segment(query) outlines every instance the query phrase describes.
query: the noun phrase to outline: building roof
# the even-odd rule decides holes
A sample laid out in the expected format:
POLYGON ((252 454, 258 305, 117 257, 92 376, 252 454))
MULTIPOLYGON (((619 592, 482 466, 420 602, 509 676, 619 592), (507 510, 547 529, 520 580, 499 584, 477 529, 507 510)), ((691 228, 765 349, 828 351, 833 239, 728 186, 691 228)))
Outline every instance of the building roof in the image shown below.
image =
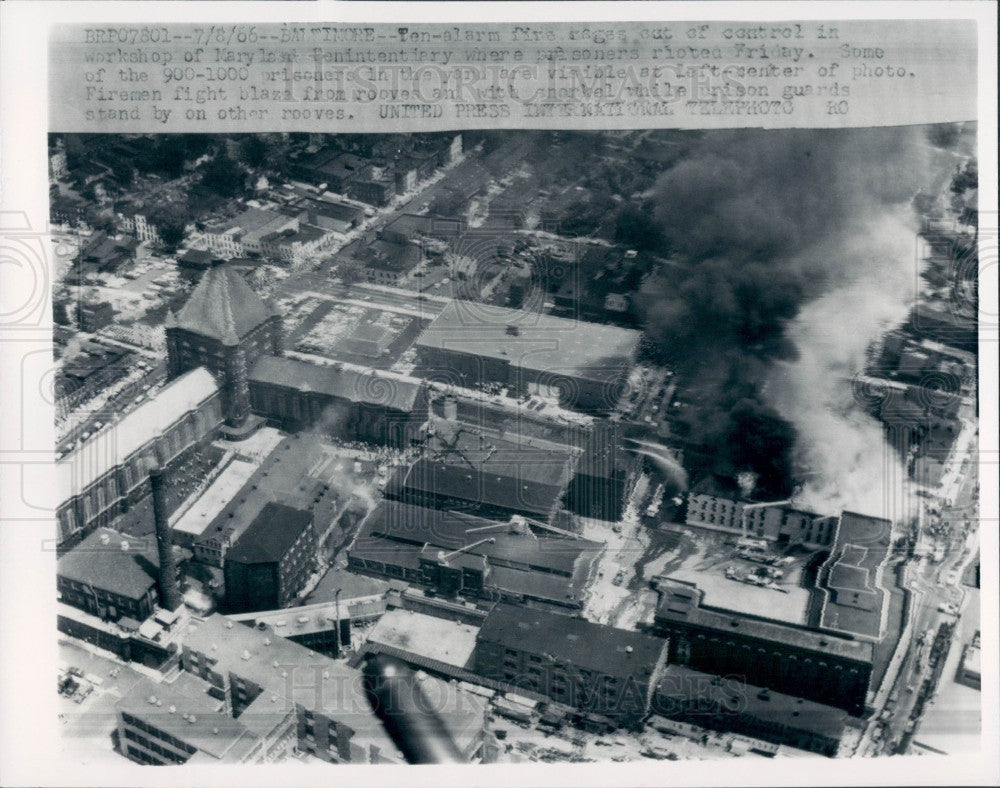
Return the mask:
POLYGON ((848 714, 843 710, 812 701, 783 694, 769 689, 765 690, 742 682, 736 683, 680 665, 671 664, 666 666, 657 687, 657 702, 670 704, 673 699, 682 704, 690 704, 694 701, 712 701, 723 713, 744 715, 769 725, 783 726, 833 739, 840 739, 848 720, 848 714))
POLYGON ((178 258, 178 264, 184 266, 190 266, 198 268, 206 268, 210 267, 214 258, 213 254, 209 251, 198 249, 190 249, 178 258))
POLYGON ((563 486, 570 482, 581 451, 577 448, 530 435, 509 435, 503 438, 485 433, 475 427, 435 419, 432 424, 433 430, 427 441, 426 456, 434 461, 463 468, 475 468, 485 476, 524 478, 546 485, 563 486))
POLYGON ((64 579, 80 583, 130 599, 142 599, 152 587, 156 586, 159 564, 155 540, 151 537, 137 539, 129 537, 107 528, 99 528, 58 560, 57 574, 64 579))
POLYGON ((305 530, 312 527, 312 516, 310 512, 269 501, 259 513, 227 553, 226 560, 244 563, 263 563, 280 562, 294 543, 305 530))
POLYGON ((254 521, 268 502, 276 501, 299 508, 309 508, 316 497, 327 499, 336 494, 329 487, 332 462, 326 462, 323 444, 313 436, 299 433, 286 438, 270 452, 267 458, 244 483, 239 492, 232 496, 196 541, 203 544, 218 540, 223 541, 237 539, 254 521))
POLYGON ((399 216, 384 227, 383 232, 387 231, 409 236, 420 234, 432 237, 455 237, 461 234, 464 228, 464 223, 460 220, 405 213, 399 216))
POLYGON ((554 385, 559 375, 603 382, 615 381, 629 364, 637 349, 641 333, 634 330, 535 313, 456 300, 449 303, 420 336, 416 344, 420 347, 467 354, 506 361, 513 366, 532 370, 552 376, 554 385))
POLYGON ((235 345, 250 332, 268 320, 274 313, 254 291, 238 272, 225 265, 217 265, 207 270, 184 306, 172 320, 168 319, 167 328, 175 327, 212 338, 226 345, 235 345))
POLYGON ((471 508, 495 506, 527 513, 547 519, 557 505, 566 487, 538 482, 524 474, 517 476, 488 475, 476 467, 465 467, 429 458, 420 458, 405 473, 402 483, 402 496, 406 497, 409 492, 427 493, 444 498, 452 498, 467 501, 471 508))
POLYGON ((186 414, 196 409, 218 392, 216 381, 207 369, 199 367, 178 377, 118 421, 107 426, 57 462, 63 502, 81 493, 91 484, 109 471, 125 462, 128 458, 164 432, 186 414))
POLYGON ((532 533, 516 531, 510 524, 500 523, 455 511, 447 511, 410 505, 396 501, 383 501, 367 516, 358 536, 377 538, 398 544, 408 544, 418 547, 429 545, 450 552, 485 538, 492 538, 495 542, 482 544, 470 550, 471 554, 487 556, 491 565, 535 570, 565 577, 573 577, 578 559, 585 555, 593 557, 603 549, 603 545, 584 539, 577 539, 538 529, 532 533))
MULTIPOLYGON (((290 638, 335 630, 338 613, 338 603, 334 600, 324 602, 287 608, 230 615, 233 620, 255 624, 263 623, 271 627, 280 635, 290 638)), ((342 619, 347 620, 378 618, 387 610, 384 593, 339 600, 339 614, 342 619)))
POLYGON ((655 615, 658 621, 676 622, 721 633, 732 633, 853 660, 870 663, 873 659, 872 643, 852 640, 816 631, 703 606, 701 604, 703 593, 696 588, 680 585, 672 585, 662 588, 660 601, 655 615))
POLYGON ((880 571, 890 552, 892 524, 890 520, 862 515, 850 512, 842 512, 838 523, 835 542, 821 576, 820 585, 824 595, 820 626, 847 634, 878 640, 882 632, 883 608, 888 602, 888 594, 880 584, 880 571))
POLYGON ((273 630, 247 627, 217 613, 199 622, 193 622, 182 641, 185 648, 198 652, 214 662, 213 671, 224 674, 231 673, 262 688, 263 704, 271 704, 277 709, 292 701, 348 726, 360 740, 377 745, 384 752, 402 762, 402 757, 371 708, 363 688, 360 672, 276 634, 273 630))
POLYGON ((319 365, 296 359, 272 356, 261 356, 250 370, 249 379, 251 383, 256 382, 324 394, 353 402, 377 405, 405 412, 411 412, 419 402, 422 383, 383 371, 361 371, 344 366, 330 365, 319 365))
POLYGON ((222 703, 191 686, 182 675, 174 684, 156 683, 143 676, 117 704, 118 711, 128 714, 216 759, 232 762, 242 760, 257 744, 257 737, 242 721, 234 719, 222 710, 222 703))
POLYGON ((467 624, 399 608, 387 611, 367 634, 366 642, 377 643, 460 668, 470 667, 476 643, 478 628, 467 624))
POLYGON ((479 632, 478 641, 497 644, 507 648, 552 658, 558 662, 566 662, 581 670, 590 670, 600 674, 635 679, 641 682, 648 679, 667 644, 666 639, 594 623, 582 619, 530 608, 499 604, 488 615, 479 632))
POLYGON ((368 268, 396 272, 407 272, 420 262, 421 252, 419 247, 410 243, 397 244, 375 239, 358 250, 355 256, 364 262, 368 268))
POLYGON ((186 510, 172 526, 174 531, 190 534, 194 537, 200 536, 209 526, 222 509, 231 501, 256 471, 257 467, 254 463, 235 456, 225 468, 202 493, 191 507, 186 510))

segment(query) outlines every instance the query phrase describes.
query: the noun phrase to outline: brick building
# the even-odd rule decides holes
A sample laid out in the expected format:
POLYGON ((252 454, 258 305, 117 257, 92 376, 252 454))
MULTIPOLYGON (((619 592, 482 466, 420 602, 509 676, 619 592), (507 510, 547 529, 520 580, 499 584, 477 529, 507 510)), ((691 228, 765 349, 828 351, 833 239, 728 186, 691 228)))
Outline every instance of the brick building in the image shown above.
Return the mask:
POLYGON ((641 333, 634 330, 455 300, 449 303, 420 336, 415 346, 422 366, 449 376, 462 386, 475 388, 490 384, 505 386, 514 394, 535 394, 556 399, 562 406, 584 412, 605 413, 614 409, 634 360, 641 333))
POLYGON ((267 356, 259 359, 250 370, 249 379, 250 404, 254 412, 266 418, 272 424, 282 429, 295 430, 320 424, 339 437, 406 448, 419 434, 427 413, 426 389, 420 381, 381 371, 377 372, 346 364, 318 365, 294 359, 267 356))
POLYGON ((56 512, 60 544, 66 544, 82 537, 100 525, 109 525, 113 519, 149 494, 148 470, 157 464, 169 469, 171 463, 191 448, 213 437, 222 422, 222 408, 219 390, 211 374, 202 368, 181 375, 139 406, 104 428, 59 459, 57 465, 62 501, 56 512))
POLYGON ((873 668, 874 649, 872 643, 778 622, 734 613, 701 605, 703 594, 696 588, 674 584, 661 590, 661 599, 654 618, 654 630, 669 640, 671 662, 716 675, 736 675, 757 686, 835 706, 855 715, 863 714, 873 668))
POLYGON ((667 663, 667 643, 663 639, 631 631, 618 629, 558 614, 499 604, 492 610, 477 635, 474 662, 475 673, 545 695, 556 701, 623 726, 635 726, 650 712, 654 692, 667 663))
POLYGON ((226 600, 228 608, 236 613, 279 608, 293 601, 314 567, 316 559, 316 536, 310 512, 271 502, 264 507, 246 530, 227 552, 224 565, 226 600))
POLYGON ((238 273, 225 265, 216 265, 208 270, 176 317, 168 314, 166 325, 169 376, 175 377, 187 370, 202 366, 210 370, 219 381, 222 392, 227 431, 238 437, 251 426, 247 370, 262 354, 281 355, 283 340, 281 319, 277 312, 263 302, 238 273))

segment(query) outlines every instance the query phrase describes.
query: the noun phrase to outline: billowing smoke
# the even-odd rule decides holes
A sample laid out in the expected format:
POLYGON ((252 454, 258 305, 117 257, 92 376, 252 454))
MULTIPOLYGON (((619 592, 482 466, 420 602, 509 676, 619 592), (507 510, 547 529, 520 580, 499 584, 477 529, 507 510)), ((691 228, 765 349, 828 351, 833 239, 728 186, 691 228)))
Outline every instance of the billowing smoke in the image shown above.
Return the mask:
MULTIPOLYGON (((679 370, 692 442, 705 444, 719 471, 756 473, 758 498, 787 497, 799 479, 813 482, 812 491, 828 490, 817 498, 831 502, 830 485, 843 487, 845 473, 856 472, 862 447, 881 453, 881 430, 875 422, 864 420, 863 433, 839 433, 850 409, 836 375, 848 380, 861 367, 866 344, 885 322, 905 316, 906 293, 913 294, 915 224, 911 203, 929 179, 927 130, 919 128, 704 132, 682 160, 659 178, 652 192, 654 211, 673 252, 674 264, 646 285, 643 296, 651 353, 679 370)), ((844 504, 860 508, 862 493, 843 489, 844 504)))

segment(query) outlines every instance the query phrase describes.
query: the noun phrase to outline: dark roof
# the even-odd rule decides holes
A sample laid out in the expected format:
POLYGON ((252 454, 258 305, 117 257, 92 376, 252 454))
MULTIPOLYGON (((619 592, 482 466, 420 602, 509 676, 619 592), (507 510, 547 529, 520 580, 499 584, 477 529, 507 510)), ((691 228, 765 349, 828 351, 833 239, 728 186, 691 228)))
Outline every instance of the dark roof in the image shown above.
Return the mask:
POLYGON ((409 413, 419 404, 422 384, 418 381, 384 372, 362 371, 335 365, 319 365, 295 359, 272 356, 261 356, 250 370, 249 379, 251 383, 256 382, 324 394, 354 402, 378 405, 409 413))
POLYGON ((641 333, 635 330, 476 303, 454 300, 448 304, 418 338, 417 347, 498 359, 520 368, 533 370, 551 376, 555 386, 560 375, 601 382, 616 381, 627 369, 637 349, 641 333))
POLYGON ((140 599, 156 584, 159 564, 155 540, 151 537, 137 539, 129 537, 107 528, 99 528, 87 537, 77 546, 59 559, 57 573, 61 578, 86 584, 98 589, 131 599, 140 599))
POLYGON ((391 271, 408 271, 419 263, 421 255, 419 247, 410 243, 400 244, 379 240, 375 240, 359 250, 356 256, 370 268, 391 271))
POLYGON ((213 255, 209 252, 205 250, 195 249, 190 249, 178 258, 178 263, 183 266, 189 266, 201 268, 207 268, 211 266, 213 259, 213 255))
POLYGON ((312 516, 310 512, 272 502, 268 502, 247 529, 226 554, 226 562, 233 561, 244 563, 259 563, 278 562, 284 557, 297 538, 308 528, 312 528, 312 516))
POLYGON ((722 633, 732 633, 853 660, 870 663, 874 657, 871 643, 851 640, 833 635, 772 621, 755 618, 732 612, 701 606, 702 592, 698 589, 679 585, 662 588, 660 602, 655 615, 657 621, 675 622, 722 633))
POLYGON ((681 665, 666 665, 657 689, 659 702, 675 700, 684 705, 694 703, 703 714, 706 710, 702 702, 711 702, 725 714, 733 715, 738 710, 739 714, 764 723, 782 726, 834 739, 841 738, 849 715, 843 710, 812 701, 749 685, 741 681, 737 684, 681 665))
POLYGON ((547 517, 563 493, 565 486, 540 483, 530 478, 487 474, 474 467, 464 467, 421 457, 409 470, 403 482, 404 488, 467 501, 474 504, 494 505, 547 517))
POLYGON ((415 214, 403 213, 384 227, 383 232, 387 231, 407 235, 423 234, 432 237, 454 237, 460 235, 464 228, 464 222, 457 219, 446 219, 415 214))
POLYGON ((579 669, 594 671, 601 674, 635 679, 641 683, 650 677, 663 649, 668 645, 665 639, 594 623, 582 619, 535 609, 498 604, 487 617, 480 630, 477 640, 569 663, 579 669))
POLYGON ((694 485, 691 490, 692 493, 736 500, 743 498, 740 489, 734 477, 722 474, 710 474, 694 485))
POLYGON ((457 425, 437 419, 433 424, 435 433, 428 439, 426 456, 435 461, 463 468, 474 468, 484 476, 522 478, 546 485, 563 486, 571 479, 580 452, 577 448, 533 436, 513 435, 509 438, 490 435, 463 424, 457 425))
POLYGON ((210 337, 228 345, 238 344, 239 340, 272 317, 273 312, 236 271, 225 265, 219 265, 207 270, 185 305, 173 320, 168 319, 167 327, 178 327, 200 335, 210 337))
POLYGON ((360 532, 360 537, 371 537, 395 544, 403 543, 418 546, 426 544, 447 551, 452 551, 485 538, 492 538, 495 542, 482 544, 472 549, 469 553, 487 556, 491 565, 533 569, 569 577, 574 575, 578 558, 585 555, 593 559, 604 547, 596 542, 564 536, 542 529, 526 532, 518 532, 506 525, 464 513, 419 507, 395 501, 383 501, 367 518, 360 532))

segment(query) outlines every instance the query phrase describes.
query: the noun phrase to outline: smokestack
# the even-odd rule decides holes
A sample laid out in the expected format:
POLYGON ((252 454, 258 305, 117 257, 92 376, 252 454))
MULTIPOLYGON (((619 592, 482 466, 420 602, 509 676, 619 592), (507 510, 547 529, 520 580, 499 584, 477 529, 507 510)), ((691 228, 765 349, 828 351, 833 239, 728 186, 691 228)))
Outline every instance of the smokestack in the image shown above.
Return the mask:
POLYGON ((458 404, 456 398, 452 396, 447 396, 444 401, 444 418, 450 421, 457 421, 457 408, 458 404))
POLYGON ((150 481, 152 492, 154 519, 159 562, 158 585, 160 604, 165 609, 173 611, 180 607, 182 601, 177 580, 177 570, 174 557, 172 538, 168 518, 165 489, 162 470, 158 467, 150 470, 150 481))

